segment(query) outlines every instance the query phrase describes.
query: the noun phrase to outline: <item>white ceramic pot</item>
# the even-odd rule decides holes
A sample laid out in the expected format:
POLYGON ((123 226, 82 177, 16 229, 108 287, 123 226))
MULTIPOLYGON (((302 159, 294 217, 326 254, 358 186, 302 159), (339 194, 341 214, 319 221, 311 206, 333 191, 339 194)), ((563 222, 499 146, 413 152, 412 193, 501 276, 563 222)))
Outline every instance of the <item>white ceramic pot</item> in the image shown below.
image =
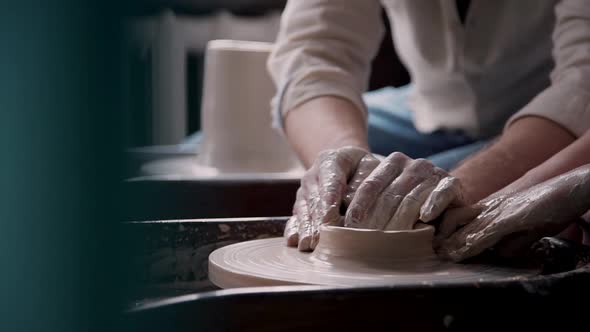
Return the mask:
POLYGON ((284 137, 271 127, 270 101, 275 93, 275 88, 266 68, 266 61, 272 48, 272 43, 227 40, 213 40, 208 43, 205 58, 205 66, 202 111, 202 128, 203 138, 198 161, 203 166, 215 168, 221 173, 258 173, 288 172, 301 167, 297 158, 284 137))

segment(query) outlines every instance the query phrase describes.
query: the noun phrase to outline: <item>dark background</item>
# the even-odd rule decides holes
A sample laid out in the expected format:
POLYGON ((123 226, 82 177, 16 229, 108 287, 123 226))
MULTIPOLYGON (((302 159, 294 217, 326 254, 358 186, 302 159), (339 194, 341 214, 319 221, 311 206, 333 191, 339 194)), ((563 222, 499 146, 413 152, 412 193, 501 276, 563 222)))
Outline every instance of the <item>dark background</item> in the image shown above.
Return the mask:
MULTIPOLYGON (((124 88, 128 106, 126 110, 129 122, 126 126, 125 135, 126 145, 135 147, 152 145, 151 130, 152 126, 150 114, 144 110, 151 109, 151 77, 150 73, 151 57, 149 50, 139 49, 126 54, 126 65, 124 69, 129 82, 124 88)), ((135 18, 155 16, 167 9, 172 9, 176 15, 199 18, 214 14, 221 10, 229 12, 240 17, 246 17, 255 19, 260 18, 272 11, 279 11, 285 6, 286 0, 221 0, 217 1, 209 0, 151 0, 141 2, 141 5, 131 6, 127 17, 135 18)), ((409 83, 409 76, 405 68, 399 59, 392 43, 390 27, 385 12, 382 12, 382 18, 386 31, 378 52, 372 64, 372 72, 369 83, 369 91, 386 86, 401 86, 409 83)), ((202 81, 204 58, 203 54, 191 53, 186 56, 187 70, 187 91, 188 133, 192 134, 201 129, 200 116, 202 81)))

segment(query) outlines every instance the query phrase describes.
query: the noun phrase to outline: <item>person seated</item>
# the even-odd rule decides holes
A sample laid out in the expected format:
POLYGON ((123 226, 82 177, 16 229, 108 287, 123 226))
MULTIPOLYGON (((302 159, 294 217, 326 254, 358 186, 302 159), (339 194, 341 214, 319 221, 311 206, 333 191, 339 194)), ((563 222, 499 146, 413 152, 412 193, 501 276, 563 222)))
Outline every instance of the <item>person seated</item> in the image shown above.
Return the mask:
POLYGON ((376 1, 309 0, 289 1, 284 12, 276 45, 267 65, 279 91, 273 100, 274 125, 283 131, 308 170, 302 179, 291 218, 286 228, 287 244, 305 251, 312 250, 318 244, 320 224, 328 224, 386 229, 404 229, 413 227, 414 221, 432 222, 450 207, 474 204, 515 182, 523 186, 527 180, 518 180, 566 148, 590 128, 590 50, 590 8, 584 0, 538 1, 469 1, 427 2, 407 0, 376 1), (410 87, 365 93, 370 61, 376 52, 382 35, 380 19, 381 3, 390 17, 395 45, 412 78, 410 87), (389 155, 380 160, 374 153, 389 155))

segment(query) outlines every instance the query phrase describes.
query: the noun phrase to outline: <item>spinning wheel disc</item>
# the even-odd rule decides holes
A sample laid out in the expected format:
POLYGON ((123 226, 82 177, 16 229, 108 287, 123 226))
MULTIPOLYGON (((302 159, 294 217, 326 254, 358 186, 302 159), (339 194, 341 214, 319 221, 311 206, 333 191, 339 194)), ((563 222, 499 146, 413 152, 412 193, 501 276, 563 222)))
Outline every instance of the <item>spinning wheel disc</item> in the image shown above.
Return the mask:
POLYGON ((526 277, 534 274, 532 270, 504 268, 494 266, 457 264, 439 261, 435 257, 407 260, 399 260, 387 262, 352 260, 340 257, 334 257, 324 260, 320 254, 301 252, 294 248, 286 246, 284 238, 274 238, 244 242, 219 248, 209 256, 209 278, 213 283, 222 288, 291 285, 365 286, 432 284, 439 282, 452 283, 461 283, 526 277))

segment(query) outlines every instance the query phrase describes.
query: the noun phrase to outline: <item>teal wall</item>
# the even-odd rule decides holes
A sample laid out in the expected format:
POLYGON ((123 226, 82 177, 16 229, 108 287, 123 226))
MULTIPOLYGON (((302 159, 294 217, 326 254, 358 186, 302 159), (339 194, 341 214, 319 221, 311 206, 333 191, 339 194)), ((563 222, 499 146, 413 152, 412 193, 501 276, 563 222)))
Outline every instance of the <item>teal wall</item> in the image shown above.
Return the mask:
POLYGON ((121 1, 114 4, 107 1, 19 1, 2 1, 0 12, 0 331, 116 331, 120 326, 116 323, 125 293, 125 248, 117 228, 118 216, 125 204, 117 194, 122 166, 121 128, 118 90, 121 1))

